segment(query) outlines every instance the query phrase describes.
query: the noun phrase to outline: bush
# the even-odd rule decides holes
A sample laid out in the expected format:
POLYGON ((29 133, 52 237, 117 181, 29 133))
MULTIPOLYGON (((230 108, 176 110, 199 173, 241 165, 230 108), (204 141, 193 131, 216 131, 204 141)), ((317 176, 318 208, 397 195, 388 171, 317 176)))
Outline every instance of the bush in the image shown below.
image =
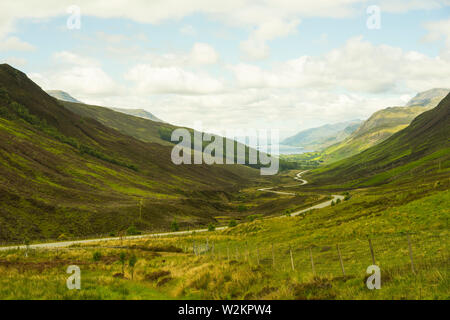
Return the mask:
POLYGON ((338 204, 342 201, 341 200, 339 197, 336 201, 336 204, 338 204))
POLYGON ((127 235, 137 235, 141 234, 141 232, 137 230, 135 226, 134 225, 130 226, 127 230, 127 235))
POLYGON ((344 201, 345 201, 349 200, 351 197, 348 193, 346 196, 345 194, 344 201))
POLYGON ((335 206, 335 204, 334 200, 332 200, 331 205, 331 206, 335 206))
POLYGON ((238 209, 238 212, 242 212, 247 211, 247 207, 244 205, 239 205, 237 209, 238 209))
POLYGON ((233 219, 229 221, 228 227, 232 228, 233 227, 237 226, 237 224, 236 220, 233 219))
POLYGON ((92 260, 96 262, 101 260, 102 255, 100 251, 95 251, 93 254, 92 258, 94 259, 92 260))
POLYGON ((177 219, 174 219, 171 224, 171 230, 174 232, 179 231, 179 226, 176 220, 177 219))
POLYGON ((211 222, 208 226, 208 231, 215 231, 215 227, 216 228, 211 222))

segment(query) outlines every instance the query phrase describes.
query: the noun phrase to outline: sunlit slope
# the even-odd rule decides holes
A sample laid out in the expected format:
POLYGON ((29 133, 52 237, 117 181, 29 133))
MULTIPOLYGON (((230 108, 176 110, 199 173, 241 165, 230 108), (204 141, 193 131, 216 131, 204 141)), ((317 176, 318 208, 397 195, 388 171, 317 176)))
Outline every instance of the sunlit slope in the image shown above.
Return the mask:
POLYGON ((310 175, 310 179, 313 179, 315 184, 340 184, 344 183, 348 186, 356 186, 373 185, 401 179, 408 179, 413 180, 421 176, 435 174, 448 174, 450 164, 449 160, 450 154, 450 95, 447 95, 436 107, 417 116, 408 126, 377 145, 366 150, 356 155, 331 164, 315 170, 310 175))
POLYGON ((325 149, 318 157, 326 163, 329 163, 340 160, 358 153, 385 140, 395 133, 409 125, 413 119, 422 113, 434 107, 449 93, 449 89, 432 89, 427 91, 419 93, 403 107, 389 107, 375 112, 370 118, 363 122, 359 128, 344 140, 325 149))

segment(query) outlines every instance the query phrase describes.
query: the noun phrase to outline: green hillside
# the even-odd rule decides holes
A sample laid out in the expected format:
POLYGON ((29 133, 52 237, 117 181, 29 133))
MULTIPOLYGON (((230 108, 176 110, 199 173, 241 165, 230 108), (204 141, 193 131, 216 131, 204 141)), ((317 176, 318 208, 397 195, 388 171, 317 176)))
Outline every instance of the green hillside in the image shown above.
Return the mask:
POLYGON ((409 125, 412 120, 420 114, 434 107, 449 93, 449 89, 433 89, 419 93, 403 107, 389 107, 376 112, 359 126, 359 128, 342 141, 330 146, 324 150, 313 154, 305 154, 300 157, 300 160, 305 160, 318 161, 326 163, 331 163, 349 157, 358 153, 385 140, 392 135, 409 125))
POLYGON ((304 130, 291 137, 284 139, 281 143, 285 145, 296 146, 301 147, 307 150, 320 150, 343 140, 346 138, 358 128, 362 121, 358 120, 353 120, 351 121, 342 122, 334 124, 328 124, 315 128, 304 130))
POLYGON ((396 133, 384 141, 356 155, 317 169, 310 173, 310 178, 314 180, 314 184, 343 184, 342 187, 369 186, 400 180, 414 180, 420 177, 434 175, 439 176, 448 174, 450 165, 450 93, 436 107, 421 114, 414 119, 410 125, 396 133))
MULTIPOLYGON (((147 119, 143 117, 136 116, 114 111, 114 108, 110 108, 79 103, 74 103, 66 101, 59 101, 63 106, 73 112, 84 117, 88 117, 94 119, 111 128, 145 142, 153 142, 163 145, 172 146, 175 144, 171 140, 172 131, 179 128, 164 122, 158 122, 147 119)), ((235 162, 239 161, 244 162, 246 166, 257 168, 261 167, 261 163, 254 164, 250 164, 248 160, 251 148, 234 140, 234 146, 235 162), (240 157, 237 151, 239 147, 245 149, 245 157, 240 157)), ((293 169, 297 168, 297 164, 292 161, 280 159, 279 162, 280 170, 293 169)), ((226 147, 229 139, 223 138, 222 142, 224 147, 223 152, 225 163, 226 147)), ((194 140, 193 136, 194 130, 189 128, 185 128, 191 133, 191 138, 192 148, 194 148, 194 140)), ((203 150, 209 145, 209 142, 203 142, 203 150)), ((252 150, 256 153, 259 151, 252 150)))
POLYGON ((226 205, 225 199, 241 188, 251 184, 254 179, 259 179, 259 171, 241 165, 211 166, 207 165, 177 166, 172 163, 170 157, 172 147, 142 141, 123 134, 93 119, 78 115, 63 107, 58 101, 47 94, 24 74, 6 64, 1 64, 0 70, 0 196, 2 204, 0 211, 0 240, 21 241, 25 238, 49 238, 105 234, 125 229, 134 224, 139 229, 152 230, 165 229, 176 216, 181 225, 204 225, 214 220, 214 216, 232 213, 235 209, 226 205), (143 206, 140 212, 138 202, 143 198, 143 206))

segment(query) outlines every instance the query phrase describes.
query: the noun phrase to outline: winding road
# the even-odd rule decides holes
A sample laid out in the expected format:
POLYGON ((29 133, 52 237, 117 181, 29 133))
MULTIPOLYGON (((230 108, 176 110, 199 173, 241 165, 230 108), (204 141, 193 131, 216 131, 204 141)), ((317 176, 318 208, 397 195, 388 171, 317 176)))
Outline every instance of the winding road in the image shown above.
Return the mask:
MULTIPOLYGON (((82 240, 66 241, 47 243, 31 244, 27 247, 36 249, 38 248, 45 249, 59 248, 66 247, 77 244, 82 244, 93 243, 101 241, 105 241, 120 240, 120 237, 111 237, 107 238, 90 239, 82 240)), ((198 229, 196 230, 184 231, 161 233, 130 236, 126 236, 121 239, 125 240, 138 239, 144 238, 159 237, 173 235, 184 235, 188 234, 208 231, 208 229, 198 229)), ((304 209, 291 213, 290 216, 295 216, 313 209, 320 209, 331 205, 332 201, 336 201, 338 199, 343 200, 345 196, 339 195, 332 195, 332 199, 304 209)), ((308 170, 297 173, 294 179, 301 182, 298 184, 288 185, 282 186, 285 187, 301 186, 309 183, 300 177, 308 170)), ((275 187, 271 187, 269 188, 263 188, 257 189, 258 191, 275 193, 285 195, 295 195, 295 193, 276 191, 270 190, 275 187)), ((26 249, 26 245, 20 245, 18 246, 12 246, 0 247, 0 251, 15 249, 26 249)), ((229 228, 226 226, 221 227, 217 227, 216 230, 223 230, 229 228)))

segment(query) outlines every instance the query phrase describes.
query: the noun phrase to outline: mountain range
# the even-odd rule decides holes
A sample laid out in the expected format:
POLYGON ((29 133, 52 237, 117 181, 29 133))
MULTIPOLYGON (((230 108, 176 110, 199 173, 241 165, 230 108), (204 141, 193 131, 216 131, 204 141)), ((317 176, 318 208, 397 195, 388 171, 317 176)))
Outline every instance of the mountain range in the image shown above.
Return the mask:
MULTIPOLYGON (((212 221, 213 217, 231 209, 223 205, 223 201, 229 194, 251 184, 259 178, 259 171, 243 165, 174 165, 171 160, 171 146, 153 142, 145 142, 111 128, 92 118, 79 115, 66 108, 56 99, 50 96, 23 73, 6 64, 1 64, 0 70, 0 198, 2 203, 0 218, 0 239, 17 240, 28 238, 49 238, 89 235, 122 230, 134 225, 138 228, 155 230, 177 218, 181 225, 199 225, 212 221), (144 205, 139 209, 140 199, 144 200, 144 205)), ((159 123, 143 119, 154 124, 159 123)))

